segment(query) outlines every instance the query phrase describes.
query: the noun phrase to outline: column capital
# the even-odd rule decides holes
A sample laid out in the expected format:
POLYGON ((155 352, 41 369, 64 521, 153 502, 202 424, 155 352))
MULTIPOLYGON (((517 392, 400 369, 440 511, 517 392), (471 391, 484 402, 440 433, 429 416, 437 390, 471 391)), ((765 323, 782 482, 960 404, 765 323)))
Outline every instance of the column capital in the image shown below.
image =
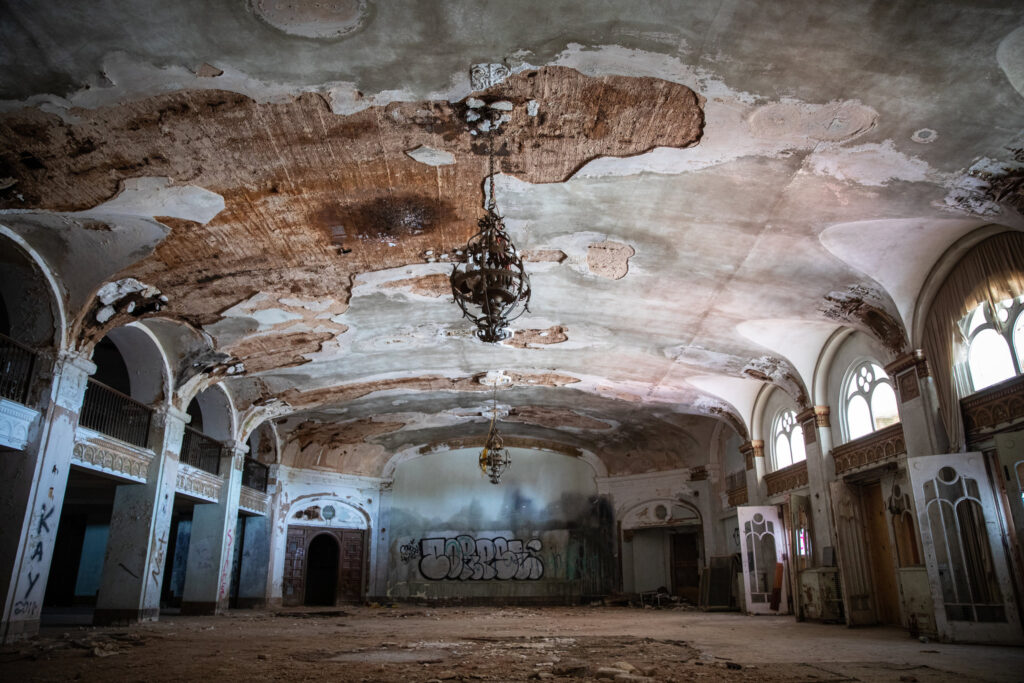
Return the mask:
POLYGON ((754 458, 764 458, 764 440, 750 440, 740 445, 739 450, 745 457, 746 463, 746 469, 750 470, 754 469, 754 458))
POLYGON ((70 366, 83 373, 90 376, 96 372, 97 366, 90 358, 91 354, 86 354, 80 351, 74 350, 61 350, 57 355, 57 364, 59 367, 70 366))
POLYGON ((191 420, 191 416, 170 403, 163 403, 154 407, 153 412, 153 419, 157 425, 165 427, 171 422, 178 421, 183 425, 188 424, 191 420))
POLYGON ((910 368, 915 368, 919 378, 925 378, 930 376, 930 369, 926 357, 921 349, 915 349, 900 356, 885 366, 885 371, 889 376, 894 378, 899 374, 910 368))

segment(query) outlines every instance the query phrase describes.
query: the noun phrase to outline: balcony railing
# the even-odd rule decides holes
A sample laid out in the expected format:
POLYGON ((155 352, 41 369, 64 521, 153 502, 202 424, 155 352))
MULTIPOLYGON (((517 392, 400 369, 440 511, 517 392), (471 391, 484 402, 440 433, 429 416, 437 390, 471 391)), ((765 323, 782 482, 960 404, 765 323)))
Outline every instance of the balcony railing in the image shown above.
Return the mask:
POLYGON ((89 377, 79 422, 83 426, 128 443, 144 448, 148 447, 150 427, 153 409, 89 377))
POLYGON ((0 333, 0 396, 25 405, 35 363, 36 351, 0 333))
POLYGON ((219 474, 220 464, 223 446, 220 442, 191 427, 186 426, 182 443, 180 461, 181 462, 214 474, 219 474))
POLYGON ((246 458, 244 462, 242 477, 242 485, 261 492, 266 492, 268 479, 269 467, 251 458, 246 458))

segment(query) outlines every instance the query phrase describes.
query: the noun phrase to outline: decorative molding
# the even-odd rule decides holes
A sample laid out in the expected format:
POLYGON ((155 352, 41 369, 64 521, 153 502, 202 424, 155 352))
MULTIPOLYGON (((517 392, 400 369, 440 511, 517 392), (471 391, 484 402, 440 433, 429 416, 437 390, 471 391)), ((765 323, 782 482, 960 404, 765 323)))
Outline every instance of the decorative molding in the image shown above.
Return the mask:
POLYGON ((873 433, 833 448, 832 453, 837 475, 868 465, 894 460, 898 456, 906 453, 905 440, 902 423, 896 423, 873 433))
POLYGON ((896 382, 897 389, 901 402, 906 402, 918 398, 920 394, 919 378, 915 372, 911 371, 907 371, 897 377, 896 382))
POLYGON ((72 460, 81 466, 126 478, 133 481, 142 483, 146 482, 150 465, 156 456, 151 450, 134 448, 129 445, 119 441, 110 440, 97 433, 79 428, 78 433, 79 440, 73 445, 72 460))
POLYGON ((906 353, 900 356, 885 366, 884 370, 890 377, 894 377, 902 372, 911 368, 917 368, 917 372, 921 377, 926 377, 930 374, 927 366, 927 362, 925 358, 922 350, 918 349, 906 353))
POLYGON ((733 507, 746 504, 748 501, 748 491, 745 485, 741 488, 734 489, 727 491, 728 504, 733 507))
POLYGON ((819 428, 831 428, 830 419, 830 407, 827 405, 814 406, 816 425, 819 428))
POLYGON ((961 409, 963 414, 965 433, 970 437, 993 431, 999 428, 1020 422, 1024 417, 1024 374, 982 390, 961 400, 961 409))
POLYGON ((754 469, 754 458, 764 458, 764 440, 750 440, 740 445, 739 450, 744 456, 746 463, 746 469, 750 470, 754 469))
POLYGON ((764 480, 766 484, 768 496, 773 496, 782 492, 803 487, 808 485, 808 481, 807 462, 804 460, 782 469, 769 473, 764 476, 764 480))
POLYGON ((176 491, 212 502, 218 502, 221 489, 224 481, 218 476, 188 465, 184 463, 179 463, 176 484, 176 491))
POLYGON ((706 466, 698 466, 690 469, 689 476, 689 481, 704 481, 708 479, 708 471, 706 466))
POLYGON ((39 418, 39 412, 22 404, 14 402, 0 397, 0 445, 17 450, 24 450, 28 444, 28 435, 34 423, 39 418))
POLYGON ((268 516, 270 508, 270 495, 256 490, 246 486, 242 486, 240 491, 239 504, 239 508, 264 516, 268 516))

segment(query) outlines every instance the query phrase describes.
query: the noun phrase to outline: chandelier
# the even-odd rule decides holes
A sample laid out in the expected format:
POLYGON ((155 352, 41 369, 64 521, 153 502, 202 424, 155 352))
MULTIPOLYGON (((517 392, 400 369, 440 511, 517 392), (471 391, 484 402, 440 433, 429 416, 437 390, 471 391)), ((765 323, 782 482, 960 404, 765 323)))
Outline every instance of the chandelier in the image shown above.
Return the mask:
POLYGON ((496 396, 500 378, 495 380, 492 401, 492 416, 487 436, 479 457, 479 466, 484 475, 495 485, 499 484, 501 475, 505 473, 510 465, 510 456, 507 449, 503 445, 503 441, 496 427, 497 408, 496 403, 496 396))
POLYGON ((465 250, 465 260, 455 264, 450 279, 453 295, 464 316, 473 321, 477 328, 476 335, 483 342, 496 343, 509 338, 512 334, 509 324, 527 311, 531 293, 529 280, 518 252, 505 230, 502 217, 496 212, 495 187, 495 166, 494 143, 495 127, 490 127, 487 134, 489 163, 489 195, 486 199, 486 214, 478 220, 479 231, 469 241, 465 250))

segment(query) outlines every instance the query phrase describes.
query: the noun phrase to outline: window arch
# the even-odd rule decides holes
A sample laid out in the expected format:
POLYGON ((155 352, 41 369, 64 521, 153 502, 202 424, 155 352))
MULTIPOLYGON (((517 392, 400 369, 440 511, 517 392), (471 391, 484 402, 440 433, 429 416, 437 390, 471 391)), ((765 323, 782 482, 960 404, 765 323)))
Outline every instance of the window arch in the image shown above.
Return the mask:
POLYGON ((804 436, 802 428, 797 420, 795 411, 788 409, 781 409, 773 421, 772 432, 773 436, 772 445, 772 471, 781 469, 806 459, 804 436))
POLYGON ((1002 300, 994 305, 987 301, 980 304, 959 321, 959 329, 962 336, 962 345, 959 365, 966 395, 1021 374, 1024 359, 1024 296, 1002 300))
POLYGON ((865 360, 851 366, 843 385, 843 402, 842 421, 847 441, 851 441, 896 423, 900 421, 898 411, 896 396, 892 381, 881 366, 870 360, 865 360))

